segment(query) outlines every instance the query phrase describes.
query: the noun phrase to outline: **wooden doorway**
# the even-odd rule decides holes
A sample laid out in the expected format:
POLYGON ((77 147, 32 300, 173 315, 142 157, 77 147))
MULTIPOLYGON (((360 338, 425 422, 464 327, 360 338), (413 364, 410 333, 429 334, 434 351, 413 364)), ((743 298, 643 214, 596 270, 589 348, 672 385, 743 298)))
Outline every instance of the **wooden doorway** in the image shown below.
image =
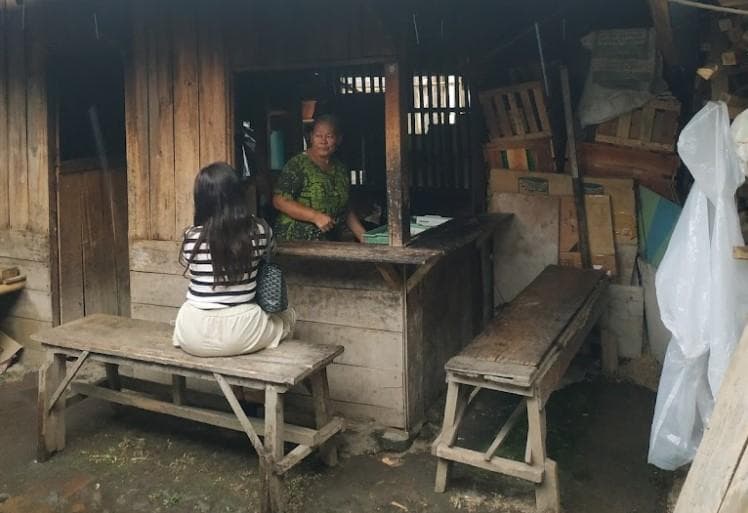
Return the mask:
POLYGON ((127 206, 127 177, 125 161, 124 86, 122 58, 120 53, 101 45, 83 54, 54 55, 52 73, 55 90, 56 124, 56 186, 59 306, 60 322, 67 322, 96 312, 130 316, 127 206))

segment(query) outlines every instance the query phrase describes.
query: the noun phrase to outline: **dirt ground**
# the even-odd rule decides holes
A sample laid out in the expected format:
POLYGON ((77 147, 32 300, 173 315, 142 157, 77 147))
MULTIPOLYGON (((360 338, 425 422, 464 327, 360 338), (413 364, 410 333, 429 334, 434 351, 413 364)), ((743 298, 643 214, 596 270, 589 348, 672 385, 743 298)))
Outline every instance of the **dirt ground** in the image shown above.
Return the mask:
MULTIPOLYGON (((67 449, 42 465, 34 461, 36 392, 32 374, 22 381, 0 383, 0 513, 157 513, 188 512, 211 513, 253 512, 258 510, 258 485, 257 462, 243 434, 126 408, 115 413, 111 406, 91 399, 69 409, 67 449)), ((649 424, 654 406, 655 393, 637 385, 594 377, 575 382, 554 394, 548 405, 548 443, 550 456, 558 462, 563 506, 566 513, 664 513, 673 476, 646 464, 649 424)), ((352 444, 345 445, 341 465, 330 470, 311 457, 287 476, 289 509, 290 513, 360 513, 375 512, 402 513, 434 512, 515 513, 534 512, 534 491, 530 484, 457 465, 446 494, 433 493, 435 461, 428 451, 430 439, 435 435, 441 404, 430 410, 429 421, 409 451, 402 453, 351 454, 352 444)), ((512 410, 513 401, 499 394, 481 391, 457 443, 485 448, 495 433, 497 423, 512 410)), ((502 453, 513 456, 523 454, 521 427, 508 441, 502 453)))

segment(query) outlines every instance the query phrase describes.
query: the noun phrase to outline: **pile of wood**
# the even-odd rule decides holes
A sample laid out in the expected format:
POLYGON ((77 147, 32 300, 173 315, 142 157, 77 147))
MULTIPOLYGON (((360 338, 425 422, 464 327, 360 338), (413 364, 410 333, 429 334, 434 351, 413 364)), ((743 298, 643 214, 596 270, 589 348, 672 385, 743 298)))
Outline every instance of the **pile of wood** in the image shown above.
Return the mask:
MULTIPOLYGON (((537 242, 546 246, 550 261, 536 254, 538 271, 552 263, 581 267, 581 258, 576 207, 574 201, 571 175, 555 173, 552 133, 541 82, 536 81, 480 92, 480 99, 490 140, 484 147, 484 156, 491 170, 488 197, 489 210, 495 212, 512 212, 519 218, 525 210, 533 219, 532 224, 544 226, 549 232, 537 242), (514 197, 519 194, 536 198, 514 197), (541 220, 538 215, 551 218, 541 220)), ((634 193, 634 179, 676 166, 661 157, 663 151, 672 151, 679 108, 672 102, 662 100, 598 127, 598 143, 587 143, 582 151, 584 172, 596 178, 587 181, 585 195, 592 263, 625 283, 630 279, 637 250, 636 204, 634 193), (618 161, 616 149, 628 153, 654 155, 654 162, 624 154, 618 161), (629 168, 633 164, 641 169, 629 168), (651 152, 655 147, 660 153, 651 152)), ((523 288, 527 283, 518 282, 511 290, 523 288)))
MULTIPOLYGON (((544 231, 543 239, 538 241, 559 264, 581 268, 578 223, 571 176, 566 174, 518 171, 494 168, 490 173, 489 186, 489 210, 496 212, 513 212, 519 223, 527 222, 530 229, 544 231)), ((604 270, 624 284, 630 282, 637 251, 638 237, 634 181, 630 179, 589 177, 584 179, 585 191, 585 204, 588 221, 588 235, 592 264, 604 270)))
MULTIPOLYGON (((496 240, 494 264, 495 305, 509 302, 549 264, 582 267, 579 225, 571 174, 555 172, 552 136, 540 83, 536 82, 483 92, 480 96, 490 140, 484 147, 484 157, 490 169, 488 189, 488 211, 513 213, 513 221, 496 240)), ((618 345, 621 356, 631 358, 640 357, 643 337, 643 288, 630 285, 636 282, 634 270, 638 251, 638 234, 636 188, 639 181, 672 198, 672 182, 680 161, 673 152, 680 106, 672 99, 660 100, 598 127, 595 141, 582 143, 577 149, 583 179, 588 241, 592 265, 607 272, 616 284, 611 287, 608 323, 608 329, 618 345)))
MULTIPOLYGON (((695 109, 700 108, 702 103, 709 100, 722 101, 727 103, 731 119, 748 107, 748 16, 715 14, 709 24, 701 42, 702 58, 701 66, 697 70, 696 87, 701 94, 695 109)), ((720 3, 736 3, 724 0, 720 3)))

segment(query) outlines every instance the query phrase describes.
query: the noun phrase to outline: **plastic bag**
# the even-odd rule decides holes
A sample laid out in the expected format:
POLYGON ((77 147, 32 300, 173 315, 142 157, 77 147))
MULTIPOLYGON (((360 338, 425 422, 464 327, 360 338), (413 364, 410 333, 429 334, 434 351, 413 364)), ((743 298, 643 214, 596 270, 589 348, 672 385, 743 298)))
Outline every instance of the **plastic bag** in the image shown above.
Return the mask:
POLYGON ((735 201, 735 190, 744 181, 741 165, 731 133, 727 108, 723 102, 709 102, 683 129, 678 142, 678 152, 695 180, 656 276, 657 298, 663 322, 672 335, 663 366, 650 438, 649 462, 663 469, 672 470, 692 460, 710 416, 716 395, 745 322, 746 300, 739 286, 748 283, 748 268, 732 257, 732 247, 743 243, 735 201))
POLYGON ((731 132, 736 148, 737 153, 743 164, 743 170, 744 174, 748 175, 748 110, 745 110, 736 117, 731 127, 731 132))

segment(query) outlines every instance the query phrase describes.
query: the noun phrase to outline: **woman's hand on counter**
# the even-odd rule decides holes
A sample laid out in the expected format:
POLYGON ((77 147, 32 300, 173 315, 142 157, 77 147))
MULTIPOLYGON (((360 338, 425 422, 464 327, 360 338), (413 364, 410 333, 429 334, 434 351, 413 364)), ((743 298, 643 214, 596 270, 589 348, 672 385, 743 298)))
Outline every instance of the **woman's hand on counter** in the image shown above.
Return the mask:
POLYGON ((363 237, 365 230, 358 217, 353 211, 349 211, 346 219, 346 223, 348 227, 352 232, 356 238, 359 243, 363 243, 363 237))
POLYGON ((317 227, 321 232, 325 233, 329 231, 333 228, 335 224, 333 220, 330 216, 320 212, 317 212, 312 221, 317 227))
POLYGON ((301 204, 293 200, 286 198, 276 193, 273 197, 273 206, 278 210, 297 220, 313 224, 324 233, 334 228, 334 222, 331 217, 314 209, 301 204))

